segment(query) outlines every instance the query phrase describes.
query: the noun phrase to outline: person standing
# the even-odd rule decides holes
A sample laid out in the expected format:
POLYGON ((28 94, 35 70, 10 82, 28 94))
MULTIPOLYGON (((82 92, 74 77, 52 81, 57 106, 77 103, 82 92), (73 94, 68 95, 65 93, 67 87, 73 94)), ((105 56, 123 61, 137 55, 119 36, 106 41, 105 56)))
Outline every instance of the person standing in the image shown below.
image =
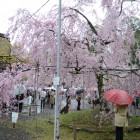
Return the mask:
POLYGON ((23 104, 24 94, 24 93, 17 95, 16 94, 17 103, 18 109, 19 107, 19 112, 21 113, 23 108, 23 104))
POLYGON ((77 110, 80 110, 81 102, 81 95, 76 95, 76 99, 78 104, 77 105, 77 110))
POLYGON ((116 135, 116 139, 114 140, 123 140, 123 128, 128 126, 128 105, 121 105, 121 106, 116 104, 114 112, 115 112, 115 122, 116 130, 115 131, 116 135))
POLYGON ((55 90, 56 89, 52 88, 50 94, 50 108, 53 109, 55 100, 55 90))
POLYGON ((46 93, 44 88, 40 93, 41 103, 41 107, 42 111, 44 111, 45 103, 45 101, 46 93))
POLYGON ((28 89, 27 91, 27 102, 29 113, 29 117, 31 114, 31 107, 32 99, 32 95, 30 91, 28 89))
POLYGON ((94 88, 91 94, 92 98, 92 106, 94 110, 96 106, 99 102, 99 94, 96 88, 94 88))

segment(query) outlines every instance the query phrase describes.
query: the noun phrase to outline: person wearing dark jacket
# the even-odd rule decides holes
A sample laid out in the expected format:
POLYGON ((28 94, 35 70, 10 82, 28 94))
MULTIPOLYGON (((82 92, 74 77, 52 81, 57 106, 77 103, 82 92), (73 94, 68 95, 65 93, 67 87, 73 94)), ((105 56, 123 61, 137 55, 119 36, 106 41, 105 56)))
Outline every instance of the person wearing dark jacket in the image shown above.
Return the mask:
POLYGON ((81 96, 79 95, 77 95, 76 99, 78 104, 77 105, 77 110, 80 110, 81 100, 81 96))
POLYGON ((19 112, 22 112, 23 105, 23 101, 22 101, 24 98, 24 94, 18 94, 20 95, 16 95, 16 98, 18 102, 17 105, 19 109, 19 112))

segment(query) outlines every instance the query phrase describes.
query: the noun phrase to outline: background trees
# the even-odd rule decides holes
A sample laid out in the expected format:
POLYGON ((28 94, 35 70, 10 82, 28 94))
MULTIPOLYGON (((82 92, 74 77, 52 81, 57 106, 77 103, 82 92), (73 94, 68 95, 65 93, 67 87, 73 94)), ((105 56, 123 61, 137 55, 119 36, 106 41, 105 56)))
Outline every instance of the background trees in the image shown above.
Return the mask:
MULTIPOLYGON (((137 22, 133 22, 132 21, 132 17, 135 17, 139 15, 139 6, 132 3, 127 3, 123 1, 117 0, 106 1, 104 0, 99 1, 93 0, 80 1, 76 0, 74 2, 70 2, 64 1, 62 8, 62 20, 61 43, 61 72, 61 79, 66 81, 68 83, 78 84, 79 80, 81 85, 83 78, 82 74, 84 71, 84 86, 89 87, 90 82, 92 86, 97 86, 101 95, 103 88, 104 84, 107 84, 103 80, 110 77, 106 78, 106 72, 104 68, 108 69, 110 68, 114 69, 118 68, 129 68, 130 66, 132 56, 136 58, 137 63, 139 60, 139 49, 131 49, 139 39, 138 35, 140 30, 135 26, 131 27, 133 23, 133 25, 137 25, 137 22), (79 74, 78 79, 73 81, 73 74, 79 74), (99 6, 100 10, 103 15, 102 18, 97 8, 94 7, 99 6), (133 51, 133 55, 129 53, 133 51)), ((31 15, 28 10, 19 9, 16 14, 11 19, 11 25, 9 28, 8 32, 12 41, 15 47, 14 49, 15 53, 21 55, 23 59, 27 58, 30 60, 28 64, 24 64, 20 63, 18 67, 21 66, 22 70, 27 68, 30 70, 25 73, 29 76, 28 84, 32 85, 34 83, 30 83, 34 77, 32 73, 36 74, 35 69, 38 68, 39 74, 39 80, 38 78, 39 85, 44 85, 51 82, 52 78, 56 72, 56 61, 57 35, 58 21, 57 19, 58 15, 58 11, 57 7, 53 7, 51 11, 48 12, 48 14, 36 15, 31 15)), ((114 83, 116 84, 112 85, 117 87, 126 83, 126 81, 118 78, 114 78, 114 83), (120 82, 118 81, 123 81, 123 84, 120 82)), ((126 77, 122 73, 116 72, 114 73, 109 73, 107 74, 119 77, 126 77)), ((124 84, 123 88, 127 88, 124 84)))

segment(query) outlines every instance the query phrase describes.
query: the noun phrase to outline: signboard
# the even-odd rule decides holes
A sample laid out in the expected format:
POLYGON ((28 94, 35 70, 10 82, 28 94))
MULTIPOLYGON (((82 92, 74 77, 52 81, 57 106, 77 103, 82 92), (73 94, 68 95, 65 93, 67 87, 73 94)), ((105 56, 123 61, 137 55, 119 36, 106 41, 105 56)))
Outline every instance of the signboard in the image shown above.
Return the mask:
POLYGON ((57 85, 55 86, 59 85, 60 81, 60 77, 54 77, 53 80, 53 85, 57 85))
POLYGON ((18 116, 18 112, 12 112, 12 123, 17 123, 18 116))

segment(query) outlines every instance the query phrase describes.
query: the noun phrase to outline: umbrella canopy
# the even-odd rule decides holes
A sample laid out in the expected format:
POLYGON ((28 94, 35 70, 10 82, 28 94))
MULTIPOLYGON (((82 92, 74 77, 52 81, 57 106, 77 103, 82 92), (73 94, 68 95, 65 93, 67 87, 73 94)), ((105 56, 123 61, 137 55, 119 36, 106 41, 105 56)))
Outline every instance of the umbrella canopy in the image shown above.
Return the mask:
POLYGON ((26 91, 26 87, 23 85, 17 85, 19 86, 15 86, 14 89, 15 94, 18 95, 22 94, 26 91))
POLYGON ((67 85, 61 87, 62 94, 63 93, 67 94, 67 91, 70 89, 66 86, 67 85))
POLYGON ((110 90, 104 93, 104 96, 103 96, 107 101, 115 103, 119 105, 127 105, 132 103, 133 99, 127 92, 122 90, 117 89, 114 89, 110 90))
POLYGON ((69 87, 65 85, 64 87, 63 85, 63 89, 67 89, 68 91, 69 87))
POLYGON ((84 93, 85 90, 83 89, 77 89, 75 93, 75 94, 79 94, 84 93))
POLYGON ((45 86, 43 89, 48 90, 50 90, 52 88, 50 87, 45 86))

